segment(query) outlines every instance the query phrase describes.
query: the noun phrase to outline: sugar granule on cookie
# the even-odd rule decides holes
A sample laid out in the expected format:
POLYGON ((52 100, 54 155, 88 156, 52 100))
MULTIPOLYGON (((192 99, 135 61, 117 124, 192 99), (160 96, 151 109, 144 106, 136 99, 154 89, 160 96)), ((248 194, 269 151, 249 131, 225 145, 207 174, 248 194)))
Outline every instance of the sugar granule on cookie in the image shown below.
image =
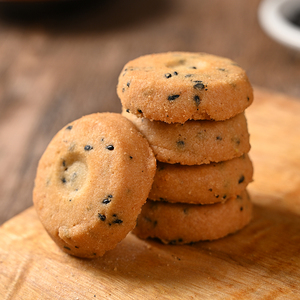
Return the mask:
POLYGON ((34 205, 40 220, 51 237, 63 251, 74 256, 92 258, 102 256, 106 251, 115 247, 134 227, 142 206, 146 200, 152 184, 156 166, 156 161, 147 141, 131 122, 119 114, 109 113, 99 113, 82 117, 61 129, 51 141, 40 160, 38 167, 33 194, 34 205))
POLYGON ((117 91, 119 97, 125 110, 143 118, 171 123, 183 123, 189 120, 226 120, 244 111, 253 102, 253 91, 245 71, 230 59, 204 53, 176 52, 168 52, 142 56, 128 62, 124 67, 119 77, 117 91))

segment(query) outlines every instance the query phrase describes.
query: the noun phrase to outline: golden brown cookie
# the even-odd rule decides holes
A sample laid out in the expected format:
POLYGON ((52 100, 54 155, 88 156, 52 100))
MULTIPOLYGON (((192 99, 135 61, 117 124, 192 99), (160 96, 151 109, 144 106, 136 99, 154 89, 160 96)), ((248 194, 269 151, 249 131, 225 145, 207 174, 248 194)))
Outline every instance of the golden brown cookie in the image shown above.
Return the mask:
POLYGON ((39 162, 33 195, 34 204, 39 217, 47 232, 64 252, 81 257, 95 257, 103 255, 105 251, 114 248, 134 227, 142 206, 146 200, 152 184, 156 166, 156 161, 147 141, 137 130, 132 123, 119 114, 107 113, 99 113, 86 116, 71 123, 59 131, 50 143, 39 162))
POLYGON ((139 130, 148 140, 153 150, 157 160, 171 164, 178 163, 185 165, 207 164, 211 162, 218 162, 228 160, 242 155, 250 150, 249 136, 246 119, 244 113, 238 115, 225 121, 192 120, 188 121, 183 124, 176 123, 172 124, 168 124, 164 122, 157 121, 153 121, 143 118, 139 118, 134 115, 123 110, 122 114, 134 123, 139 130))
POLYGON ((134 114, 138 116, 147 118, 151 120, 162 121, 169 123, 177 122, 182 123, 192 119, 197 120, 209 119, 216 120, 226 120, 244 111, 253 102, 253 92, 245 71, 234 62, 229 59, 203 53, 175 52, 168 52, 143 56, 128 62, 124 67, 119 77, 117 92, 124 108, 134 114))
POLYGON ((243 191, 239 196, 230 199, 223 203, 207 205, 201 205, 163 202, 147 200, 146 204, 143 206, 141 214, 139 215, 137 225, 133 231, 134 234, 143 239, 149 238, 159 238, 163 243, 182 244, 206 240, 214 240, 235 232, 241 229, 250 222, 252 213, 252 204, 246 191, 243 191))
POLYGON ((246 155, 223 162, 192 166, 188 166, 177 164, 170 164, 157 162, 157 169, 152 188, 148 197, 150 200, 166 201, 174 203, 179 202, 183 203, 204 204, 209 204, 226 201, 228 199, 236 196, 242 192, 252 180, 253 172, 253 168, 252 163, 247 154, 246 155))

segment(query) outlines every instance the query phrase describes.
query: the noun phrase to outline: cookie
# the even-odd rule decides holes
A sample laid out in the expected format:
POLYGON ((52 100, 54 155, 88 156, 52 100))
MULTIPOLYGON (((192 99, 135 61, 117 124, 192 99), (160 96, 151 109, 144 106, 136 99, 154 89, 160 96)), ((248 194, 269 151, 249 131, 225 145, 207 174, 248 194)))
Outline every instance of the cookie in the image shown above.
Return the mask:
POLYGON ((151 120, 162 121, 169 123, 183 123, 189 120, 226 120, 244 111, 253 102, 253 91, 245 71, 234 62, 229 59, 203 53, 175 52, 169 52, 142 56, 127 63, 120 74, 117 89, 117 93, 125 109, 138 116, 147 118, 151 120))
POLYGON ((209 204, 226 201, 228 199, 236 196, 242 192, 252 180, 253 172, 253 168, 252 163, 248 155, 243 156, 223 162, 191 166, 186 166, 178 164, 170 164, 157 162, 157 169, 152 187, 148 199, 161 201, 201 204, 209 204))
POLYGON ((244 191, 235 198, 230 199, 223 203, 207 205, 200 205, 176 203, 163 202, 147 200, 146 204, 143 206, 141 214, 139 215, 137 225, 133 231, 134 234, 143 239, 150 238, 159 238, 163 243, 178 244, 182 244, 206 240, 214 240, 235 232, 241 229, 250 222, 252 213, 252 204, 246 191, 244 191))
POLYGON ((249 136, 246 119, 244 113, 238 115, 225 121, 192 120, 188 121, 183 124, 177 123, 169 124, 159 121, 151 121, 145 118, 139 118, 134 115, 123 110, 122 114, 134 123, 139 130, 147 139, 154 152, 156 157, 159 161, 173 164, 178 163, 185 165, 192 165, 207 164, 211 162, 218 162, 232 159, 242 155, 250 150, 249 136))
POLYGON ((106 251, 115 247, 134 227, 142 206, 146 200, 152 184, 156 168, 156 161, 148 142, 137 130, 132 123, 119 114, 109 113, 98 113, 82 117, 61 129, 51 141, 41 158, 38 166, 33 195, 34 204, 40 220, 51 237, 64 252, 80 257, 85 257, 89 258, 103 255, 106 251))

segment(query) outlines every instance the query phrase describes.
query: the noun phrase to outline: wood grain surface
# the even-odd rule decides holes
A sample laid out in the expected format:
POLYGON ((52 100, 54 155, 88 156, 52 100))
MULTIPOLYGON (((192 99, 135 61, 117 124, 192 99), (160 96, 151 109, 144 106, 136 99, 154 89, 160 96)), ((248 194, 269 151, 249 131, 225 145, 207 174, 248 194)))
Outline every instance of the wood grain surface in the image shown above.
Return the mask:
MULTIPOLYGON (((300 55, 278 44, 265 35, 257 22, 257 10, 260 0, 230 0, 218 1, 200 0, 150 0, 140 1, 136 0, 86 1, 79 0, 36 3, 20 3, 0 2, 0 196, 0 224, 32 205, 31 194, 38 160, 54 134, 67 123, 82 116, 93 112, 110 111, 119 112, 121 107, 115 91, 119 73, 126 62, 140 55, 156 52, 179 50, 186 51, 202 51, 228 57, 238 62, 247 72, 252 84, 300 98, 300 55)), ((279 120, 274 126, 279 126, 279 120)))
POLYGON ((231 299, 299 299, 300 291, 299 283, 300 279, 300 156, 299 146, 300 126, 300 102, 294 99, 259 89, 255 89, 255 102, 246 112, 250 131, 252 148, 250 154, 254 164, 255 172, 254 182, 249 185, 249 192, 255 205, 252 223, 237 233, 212 242, 201 242, 185 246, 166 245, 154 240, 141 240, 130 234, 114 249, 106 253, 103 257, 93 260, 78 259, 61 252, 47 234, 39 221, 33 208, 29 208, 0 227, 0 299, 231 299))

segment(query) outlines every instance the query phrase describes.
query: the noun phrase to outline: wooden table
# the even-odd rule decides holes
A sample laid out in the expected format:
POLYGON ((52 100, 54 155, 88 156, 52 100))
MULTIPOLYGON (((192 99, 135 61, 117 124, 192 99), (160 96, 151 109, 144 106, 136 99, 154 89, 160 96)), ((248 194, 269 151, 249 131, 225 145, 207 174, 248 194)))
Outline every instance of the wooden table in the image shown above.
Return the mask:
POLYGON ((54 134, 67 123, 82 116, 94 112, 109 111, 120 112, 121 106, 115 91, 118 76, 124 64, 131 59, 141 55, 156 52, 179 50, 184 51, 202 51, 231 58, 245 68, 252 83, 282 93, 300 98, 300 56, 276 43, 264 34, 257 21, 257 8, 260 0, 243 1, 235 0, 214 1, 204 0, 199 1, 191 0, 139 0, 79 1, 66 1, 62 6, 61 1, 51 7, 41 4, 18 3, 18 7, 0 2, 0 201, 0 224, 32 205, 31 194, 38 160, 54 134))
POLYGON ((176 246, 172 245, 165 245, 153 240, 142 241, 130 234, 117 247, 98 259, 88 260, 75 258, 61 252, 47 234, 39 221, 33 208, 29 208, 0 227, 0 299, 163 299, 299 299, 300 291, 300 155, 299 147, 300 125, 300 102, 283 96, 256 89, 255 93, 256 101, 247 111, 252 146, 251 155, 255 169, 254 182, 250 184, 249 191, 255 205, 253 219, 249 225, 238 233, 213 242, 200 242, 193 245, 176 246))

